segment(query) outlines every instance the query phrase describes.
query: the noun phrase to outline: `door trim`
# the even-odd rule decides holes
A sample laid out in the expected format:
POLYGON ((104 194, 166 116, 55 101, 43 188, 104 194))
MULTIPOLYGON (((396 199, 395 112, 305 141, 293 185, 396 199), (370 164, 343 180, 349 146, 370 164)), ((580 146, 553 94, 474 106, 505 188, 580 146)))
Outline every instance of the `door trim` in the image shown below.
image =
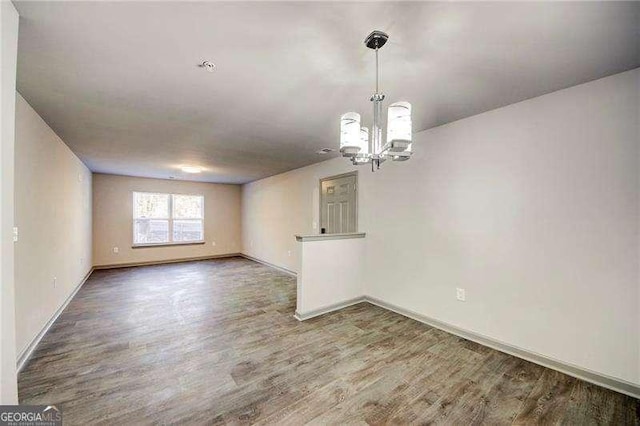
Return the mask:
POLYGON ((355 232, 357 233, 359 228, 358 227, 359 203, 359 191, 358 170, 322 178, 319 181, 319 200, 318 233, 321 234, 322 224, 322 183, 325 181, 347 177, 354 176, 355 180, 356 189, 355 190, 356 194, 355 201, 356 199, 355 214, 355 232))

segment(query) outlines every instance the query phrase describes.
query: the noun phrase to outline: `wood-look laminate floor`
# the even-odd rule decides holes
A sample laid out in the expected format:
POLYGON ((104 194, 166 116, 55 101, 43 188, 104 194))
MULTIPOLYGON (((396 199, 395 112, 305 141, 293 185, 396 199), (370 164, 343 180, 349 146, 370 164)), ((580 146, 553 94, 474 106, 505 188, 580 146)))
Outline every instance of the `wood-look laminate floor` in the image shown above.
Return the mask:
POLYGON ((279 271, 242 258, 235 258, 94 272, 44 338, 19 378, 20 402, 27 404, 56 404, 63 409, 65 424, 146 424, 157 423, 206 424, 218 423, 299 424, 403 424, 407 423, 476 424, 639 424, 639 401, 482 346, 366 303, 300 323, 292 317, 295 305, 295 280, 279 271))

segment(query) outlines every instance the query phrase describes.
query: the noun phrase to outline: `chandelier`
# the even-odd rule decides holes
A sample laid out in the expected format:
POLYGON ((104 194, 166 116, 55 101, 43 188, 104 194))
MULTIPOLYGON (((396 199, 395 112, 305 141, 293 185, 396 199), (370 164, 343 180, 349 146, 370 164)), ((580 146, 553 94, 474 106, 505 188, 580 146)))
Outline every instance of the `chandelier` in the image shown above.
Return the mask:
POLYGON ((364 42, 368 48, 375 50, 376 58, 376 87, 375 92, 370 99, 373 103, 373 124, 370 133, 368 127, 361 127, 360 113, 352 112, 345 113, 341 117, 340 151, 344 157, 350 158, 354 165, 360 165, 371 164, 372 171, 379 167, 384 160, 405 161, 409 159, 412 153, 412 139, 411 104, 407 102, 395 102, 388 107, 388 116, 386 141, 383 145, 381 119, 382 102, 386 96, 379 91, 379 77, 378 50, 384 46, 388 39, 388 34, 377 30, 368 35, 364 42))

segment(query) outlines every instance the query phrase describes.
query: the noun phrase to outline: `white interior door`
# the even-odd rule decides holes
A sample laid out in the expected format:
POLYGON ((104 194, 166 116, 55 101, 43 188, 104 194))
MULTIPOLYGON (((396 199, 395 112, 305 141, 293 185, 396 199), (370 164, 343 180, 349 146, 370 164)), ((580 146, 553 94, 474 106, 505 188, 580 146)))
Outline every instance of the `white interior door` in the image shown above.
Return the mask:
POLYGON ((321 179, 321 198, 320 202, 321 208, 321 231, 327 234, 357 232, 357 217, 356 174, 321 179))

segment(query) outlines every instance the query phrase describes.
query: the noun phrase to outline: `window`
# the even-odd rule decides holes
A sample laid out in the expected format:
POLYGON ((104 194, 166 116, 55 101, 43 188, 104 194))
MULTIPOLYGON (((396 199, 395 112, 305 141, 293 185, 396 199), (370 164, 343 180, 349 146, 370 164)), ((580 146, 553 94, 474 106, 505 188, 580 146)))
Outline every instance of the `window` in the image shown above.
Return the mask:
POLYGON ((133 245, 175 244, 200 242, 204 240, 203 222, 204 214, 204 197, 200 195, 166 194, 161 193, 133 192, 133 245))

